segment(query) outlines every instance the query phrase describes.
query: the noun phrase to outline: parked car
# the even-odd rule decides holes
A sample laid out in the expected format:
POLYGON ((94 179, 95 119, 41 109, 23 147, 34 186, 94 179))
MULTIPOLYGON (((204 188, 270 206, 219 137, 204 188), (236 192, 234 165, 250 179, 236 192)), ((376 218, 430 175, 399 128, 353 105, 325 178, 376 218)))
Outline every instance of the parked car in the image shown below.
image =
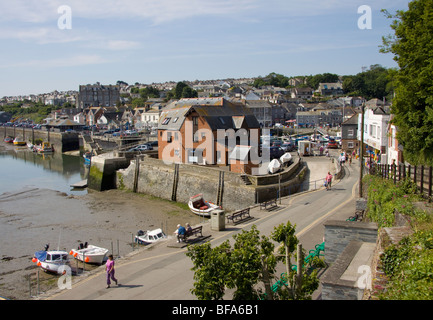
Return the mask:
POLYGON ((275 147, 281 147, 283 143, 281 140, 273 140, 272 142, 272 146, 275 147))
POLYGON ((329 148, 334 148, 334 149, 338 148, 338 144, 336 140, 333 138, 329 138, 329 140, 327 146, 329 148))
POLYGON ((138 151, 144 151, 153 150, 153 147, 147 144, 142 144, 144 145, 139 145, 129 150, 138 151))
POLYGON ((158 147, 158 141, 157 140, 155 141, 151 141, 145 144, 152 146, 153 147, 158 147))
POLYGON ((295 148, 294 144, 290 143, 286 143, 288 142, 284 143, 281 146, 281 147, 285 152, 289 152, 294 150, 295 148))
POLYGON ((281 147, 277 147, 271 146, 273 147, 263 147, 262 150, 262 154, 267 149, 269 150, 270 160, 276 159, 281 157, 285 152, 281 147))

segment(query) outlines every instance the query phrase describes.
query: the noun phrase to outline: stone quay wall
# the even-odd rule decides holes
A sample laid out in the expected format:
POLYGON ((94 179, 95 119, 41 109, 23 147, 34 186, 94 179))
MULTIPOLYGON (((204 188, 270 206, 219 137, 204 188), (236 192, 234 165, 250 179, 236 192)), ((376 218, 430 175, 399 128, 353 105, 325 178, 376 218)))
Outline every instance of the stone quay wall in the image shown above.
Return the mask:
POLYGON ((38 130, 26 128, 14 127, 0 127, 0 137, 3 139, 8 136, 14 137, 19 137, 23 138, 27 142, 33 142, 36 140, 40 139, 53 145, 55 151, 62 152, 78 150, 80 145, 79 140, 79 134, 75 132, 58 132, 42 130, 38 130))
MULTIPOLYGON (((128 168, 117 171, 117 188, 125 188, 133 191, 183 203, 188 203, 190 197, 197 194, 202 193, 205 199, 218 204, 218 197, 222 198, 222 207, 228 211, 234 211, 246 208, 254 205, 259 202, 265 201, 275 197, 278 189, 278 184, 272 184, 268 186, 246 185, 240 174, 228 171, 215 167, 203 166, 188 164, 167 164, 160 160, 149 157, 139 157, 133 160, 128 168), (137 169, 137 159, 139 164, 137 169)), ((298 175, 294 178, 280 183, 281 186, 286 186, 291 183, 300 183, 298 175)), ((299 159, 296 166, 293 170, 299 170, 299 159)), ((300 171, 305 172, 305 167, 300 171)))

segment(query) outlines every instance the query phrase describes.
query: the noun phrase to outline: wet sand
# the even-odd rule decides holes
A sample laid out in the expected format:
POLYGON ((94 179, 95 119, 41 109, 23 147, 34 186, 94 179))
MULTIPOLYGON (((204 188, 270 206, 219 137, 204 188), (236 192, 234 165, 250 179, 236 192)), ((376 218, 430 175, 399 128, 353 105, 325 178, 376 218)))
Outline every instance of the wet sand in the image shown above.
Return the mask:
MULTIPOLYGON (((50 249, 58 249, 67 251, 78 246, 80 242, 86 242, 112 250, 114 255, 124 256, 132 252, 132 237, 140 230, 150 230, 161 227, 170 237, 176 228, 177 223, 185 224, 187 222, 193 225, 203 222, 203 218, 194 215, 186 206, 147 196, 119 190, 111 190, 103 192, 93 192, 80 196, 75 196, 55 191, 44 189, 33 188, 0 194, 0 239, 1 243, 0 258, 0 296, 12 299, 30 299, 28 276, 31 276, 32 284, 36 281, 38 267, 31 260, 35 251, 42 250, 46 244, 50 243, 50 249)), ((43 272, 39 272, 41 279, 41 290, 48 285, 56 285, 58 279, 43 272)), ((36 289, 34 283, 31 291, 34 295, 36 289)))

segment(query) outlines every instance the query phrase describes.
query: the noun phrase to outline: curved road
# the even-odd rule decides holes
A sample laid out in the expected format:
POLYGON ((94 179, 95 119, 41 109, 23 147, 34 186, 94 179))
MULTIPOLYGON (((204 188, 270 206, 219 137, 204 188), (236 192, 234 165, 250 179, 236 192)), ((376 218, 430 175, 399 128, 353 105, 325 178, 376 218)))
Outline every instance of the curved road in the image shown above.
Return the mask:
MULTIPOLYGON (((89 300, 101 299, 108 300, 138 300, 142 299, 153 300, 192 300, 197 299, 189 292, 193 285, 192 263, 185 254, 186 248, 173 247, 168 245, 175 245, 175 239, 160 243, 152 247, 137 251, 130 255, 116 261, 116 276, 119 280, 120 286, 112 285, 111 289, 106 289, 105 274, 103 267, 78 278, 82 280, 72 284, 72 289, 59 290, 49 295, 48 299, 89 300)), ((329 191, 323 188, 294 195, 283 199, 277 210, 269 212, 255 208, 251 209, 251 215, 255 218, 237 226, 227 225, 225 230, 220 232, 210 230, 210 223, 205 224, 203 228, 203 235, 211 235, 209 239, 214 247, 229 239, 233 240, 232 236, 242 229, 246 230, 255 224, 262 235, 270 235, 274 227, 289 220, 296 225, 297 235, 303 246, 307 251, 323 241, 324 233, 323 222, 329 219, 345 220, 355 212, 355 201, 359 175, 359 161, 354 161, 351 166, 345 165, 345 174, 341 180, 333 181, 333 188, 329 191)), ((328 170, 330 162, 329 158, 321 157, 305 158, 310 168, 315 168, 310 177, 310 181, 314 177, 324 177, 328 170)), ((281 270, 277 268, 277 274, 285 268, 281 266, 281 270)))

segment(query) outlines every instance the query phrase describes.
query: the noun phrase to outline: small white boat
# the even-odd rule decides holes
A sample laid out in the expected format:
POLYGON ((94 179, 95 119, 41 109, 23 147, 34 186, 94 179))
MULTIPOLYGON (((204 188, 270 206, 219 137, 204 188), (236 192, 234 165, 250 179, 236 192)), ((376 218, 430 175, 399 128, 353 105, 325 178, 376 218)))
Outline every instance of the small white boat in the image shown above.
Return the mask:
POLYGON ((34 150, 34 146, 31 142, 27 142, 27 147, 31 150, 33 151, 34 150))
POLYGON ((162 230, 162 229, 159 228, 154 230, 145 232, 141 230, 137 232, 137 234, 135 237, 135 242, 141 244, 149 244, 154 243, 163 239, 166 239, 167 237, 162 230))
POLYGON ((73 256, 77 259, 84 262, 94 264, 101 264, 106 260, 106 256, 109 250, 104 248, 99 247, 85 243, 84 245, 82 244, 76 249, 71 249, 71 250, 69 254, 73 256))
POLYGON ((188 204, 189 207, 192 212, 200 216, 210 217, 212 211, 218 209, 220 209, 220 207, 213 203, 209 201, 204 200, 203 195, 204 194, 197 194, 197 195, 190 197, 188 204))
POLYGON ((292 160, 292 157, 290 153, 287 153, 283 154, 280 158, 280 162, 284 164, 284 163, 288 163, 289 162, 292 160))
POLYGON ((268 166, 268 171, 272 174, 273 174, 279 171, 281 167, 281 164, 278 159, 275 159, 271 161, 268 166))
POLYGON ((52 153, 54 151, 52 147, 49 142, 44 142, 40 145, 37 145, 34 147, 37 152, 40 153, 52 153))
POLYGON ((64 265, 68 265, 69 261, 68 256, 68 252, 59 250, 55 251, 48 251, 48 244, 44 250, 39 251, 35 252, 34 257, 32 260, 34 262, 44 270, 50 272, 59 274, 63 273, 65 269, 64 265))

